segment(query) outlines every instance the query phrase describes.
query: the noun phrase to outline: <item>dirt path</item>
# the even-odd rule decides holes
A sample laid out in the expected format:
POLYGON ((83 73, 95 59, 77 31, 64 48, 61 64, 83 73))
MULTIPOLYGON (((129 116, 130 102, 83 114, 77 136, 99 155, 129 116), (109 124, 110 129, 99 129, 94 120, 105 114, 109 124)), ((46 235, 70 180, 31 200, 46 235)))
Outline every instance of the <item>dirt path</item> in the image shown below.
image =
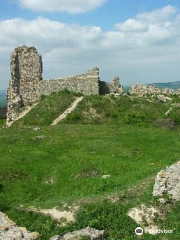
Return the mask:
POLYGON ((35 107, 38 103, 33 104, 32 106, 28 106, 25 110, 20 113, 19 115, 14 121, 6 122, 6 125, 9 127, 16 121, 22 118, 35 107))
POLYGON ((69 113, 73 112, 76 108, 79 102, 83 100, 83 97, 78 97, 80 98, 76 98, 74 102, 72 103, 71 107, 70 107, 57 118, 55 119, 51 125, 53 126, 58 124, 58 122, 59 122, 66 118, 69 113))

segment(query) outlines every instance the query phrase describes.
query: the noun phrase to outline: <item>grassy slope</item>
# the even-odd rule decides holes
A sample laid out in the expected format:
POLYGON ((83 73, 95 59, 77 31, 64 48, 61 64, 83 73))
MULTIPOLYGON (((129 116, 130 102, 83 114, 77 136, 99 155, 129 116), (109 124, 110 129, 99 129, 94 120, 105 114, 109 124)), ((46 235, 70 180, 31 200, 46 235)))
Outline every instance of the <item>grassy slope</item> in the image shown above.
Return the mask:
POLYGON ((14 124, 19 126, 24 125, 50 125, 53 121, 55 119, 68 108, 75 99, 75 97, 79 95, 77 94, 76 94, 64 91, 65 92, 54 93, 48 96, 47 96, 42 95, 40 103, 33 109, 23 118, 16 123, 14 124))
MULTIPOLYGON (((66 98, 69 106, 75 96, 68 93, 59 93, 46 98, 22 120, 9 129, 0 129, 0 209, 5 212, 20 225, 25 226, 30 230, 40 232, 42 240, 47 240, 54 235, 89 226, 106 230, 106 239, 110 240, 131 239, 139 239, 134 232, 137 225, 126 214, 129 208, 136 206, 143 202, 147 204, 153 201, 151 194, 154 181, 154 177, 159 170, 179 160, 180 152, 180 130, 169 130, 162 128, 156 128, 151 126, 154 121, 162 117, 168 108, 169 104, 152 104, 138 100, 133 102, 127 99, 107 99, 97 96, 85 97, 84 101, 80 103, 78 109, 68 117, 65 124, 60 124, 54 127, 46 126, 54 120, 55 111, 62 112, 65 108, 61 101, 66 98), (61 228, 51 219, 40 214, 30 213, 20 209, 20 204, 25 209, 31 206, 46 208, 57 206, 61 208, 65 202, 72 204, 80 204, 83 208, 78 214, 76 223, 61 228), (115 204, 106 201, 108 196, 115 197, 120 196, 119 201, 115 204), (33 126, 29 127, 32 123, 36 125, 42 124, 40 132, 33 131, 33 126), (111 174, 109 179, 101 179, 103 174, 111 174), (45 139, 37 140, 38 135, 46 136, 45 139), (146 183, 146 188, 140 183, 146 183), (51 186, 51 178, 54 182, 51 186), (49 116, 44 119, 45 114, 49 116)), ((178 215, 179 206, 178 204, 163 223, 159 222, 161 228, 165 226, 167 230, 176 225, 175 234, 166 236, 167 239, 179 240, 180 222, 178 215)), ((158 239, 147 234, 140 239, 158 239)), ((158 235, 160 240, 163 236, 158 235)))
MULTIPOLYGON (((76 110, 67 116, 66 120, 63 121, 63 123, 68 123, 72 124, 76 123, 87 124, 91 123, 92 124, 106 124, 110 123, 135 125, 140 126, 152 126, 157 125, 158 121, 163 119, 164 125, 168 125, 168 119, 174 121, 175 125, 180 125, 180 112, 178 108, 174 108, 170 113, 169 116, 164 115, 170 107, 170 102, 162 103, 157 100, 153 102, 149 102, 143 99, 130 99, 129 96, 125 97, 119 97, 115 98, 114 96, 109 97, 97 96, 86 96, 82 102, 78 106, 76 110)), ((174 100, 179 101, 179 98, 174 100)))

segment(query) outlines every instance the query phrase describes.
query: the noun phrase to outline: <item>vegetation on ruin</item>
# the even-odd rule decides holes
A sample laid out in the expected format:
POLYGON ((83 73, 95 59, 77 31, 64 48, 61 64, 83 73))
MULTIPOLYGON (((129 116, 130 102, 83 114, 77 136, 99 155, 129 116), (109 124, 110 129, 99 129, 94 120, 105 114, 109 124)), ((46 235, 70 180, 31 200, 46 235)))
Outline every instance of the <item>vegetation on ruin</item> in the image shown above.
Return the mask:
MULTIPOLYGON (((153 103, 140 99, 133 100, 128 97, 118 97, 86 96, 76 110, 68 116, 66 120, 55 126, 47 126, 71 104, 76 95, 64 91, 47 97, 43 96, 40 103, 22 119, 8 128, 2 128, 4 121, 0 121, 0 209, 16 222, 20 226, 26 226, 28 230, 40 232, 40 240, 48 240, 56 234, 62 235, 70 231, 77 230, 88 226, 105 230, 105 240, 138 239, 134 231, 138 225, 126 215, 129 209, 142 203, 149 204, 156 204, 156 200, 151 196, 155 175, 161 170, 179 160, 180 152, 180 136, 178 110, 174 110, 170 116, 164 115, 170 107, 168 103, 161 103, 157 101, 153 103), (80 210, 77 214, 75 222, 62 227, 49 217, 28 211, 30 207, 46 209, 56 207, 63 210, 65 203, 74 206, 80 206, 80 210), (175 125, 163 124, 158 125, 154 124, 160 119, 171 119, 175 125), (34 126, 41 126, 39 131, 34 130, 34 126), (109 175, 109 178, 102 178, 103 175, 109 175)), ((164 237, 169 240, 179 239, 180 226, 179 211, 180 207, 177 203, 171 212, 166 215, 165 221, 158 221, 159 229, 174 229, 174 234, 169 234, 164 237)), ((157 237, 145 233, 140 239, 155 240, 157 237)), ((159 234, 158 239, 163 239, 163 235, 159 234)))

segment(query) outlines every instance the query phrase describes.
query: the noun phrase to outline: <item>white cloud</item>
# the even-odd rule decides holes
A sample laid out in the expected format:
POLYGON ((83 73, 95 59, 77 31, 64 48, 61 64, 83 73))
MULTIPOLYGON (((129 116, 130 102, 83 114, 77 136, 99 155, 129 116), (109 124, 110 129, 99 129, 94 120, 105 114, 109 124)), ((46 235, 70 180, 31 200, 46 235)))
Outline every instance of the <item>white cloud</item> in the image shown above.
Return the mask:
POLYGON ((60 77, 75 74, 81 73, 92 67, 100 67, 101 79, 108 81, 115 75, 119 75, 124 85, 143 82, 166 81, 175 81, 180 80, 180 72, 176 69, 179 69, 180 57, 180 23, 179 10, 173 7, 169 6, 152 12, 138 15, 134 18, 121 23, 117 23, 113 30, 105 32, 98 26, 81 26, 74 24, 66 24, 44 18, 39 18, 29 21, 22 19, 13 19, 0 22, 0 89, 3 86, 7 87, 9 78, 9 60, 10 54, 15 47, 22 45, 35 46, 39 53, 43 55, 44 71, 44 78, 60 77), (150 16, 154 16, 153 22, 150 16))
POLYGON ((172 19, 177 16, 178 8, 174 6, 168 5, 161 9, 158 9, 148 13, 149 12, 138 14, 136 18, 141 21, 148 22, 149 24, 156 23, 163 23, 169 19, 172 19))
POLYGON ((23 7, 28 8, 35 11, 48 11, 50 12, 55 11, 66 12, 71 14, 75 14, 87 12, 95 9, 101 6, 107 2, 109 0, 18 0, 19 4, 23 7))
POLYGON ((123 23, 116 24, 115 27, 117 30, 122 31, 128 32, 135 31, 143 31, 147 30, 148 24, 146 24, 140 21, 133 19, 129 19, 127 20, 123 23))

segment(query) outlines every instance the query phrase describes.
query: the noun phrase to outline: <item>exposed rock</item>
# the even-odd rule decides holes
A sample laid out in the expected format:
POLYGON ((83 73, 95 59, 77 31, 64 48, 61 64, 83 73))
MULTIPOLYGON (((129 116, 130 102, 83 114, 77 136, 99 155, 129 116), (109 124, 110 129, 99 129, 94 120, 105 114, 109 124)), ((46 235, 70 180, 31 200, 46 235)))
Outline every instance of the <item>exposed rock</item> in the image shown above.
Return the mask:
POLYGON ((30 233, 27 229, 23 227, 19 227, 4 214, 5 213, 0 212, 0 240, 33 240, 37 239, 39 234, 36 232, 30 233))
POLYGON ((35 131, 40 131, 42 129, 40 127, 36 127, 32 129, 35 131))
POLYGON ((142 97, 142 96, 153 94, 159 94, 161 93, 160 89, 155 86, 148 86, 143 84, 141 85, 134 85, 131 87, 130 94, 136 94, 142 97))
POLYGON ((156 178, 154 187, 153 188, 153 196, 159 196, 168 195, 173 199, 177 201, 180 200, 180 161, 177 162, 177 163, 170 166, 171 167, 166 167, 166 169, 159 172, 156 178))
POLYGON ((134 85, 131 87, 130 94, 134 94, 139 96, 140 97, 144 97, 148 95, 152 95, 151 96, 158 99, 159 101, 164 102, 170 101, 173 100, 169 97, 175 95, 180 95, 180 91, 179 89, 177 90, 169 89, 167 88, 161 89, 154 85, 150 85, 150 86, 142 84, 143 85, 134 85))
POLYGON ((29 208, 29 212, 30 211, 38 213, 41 213, 49 216, 53 219, 57 221, 62 221, 62 224, 60 224, 64 226, 67 224, 65 223, 75 222, 75 216, 78 210, 79 210, 79 206, 72 206, 74 207, 69 207, 69 211, 61 210, 55 209, 57 208, 47 209, 37 209, 33 207, 29 208))
POLYGON ((158 227, 154 224, 155 215, 158 214, 160 215, 159 210, 154 207, 150 206, 148 207, 142 204, 140 207, 138 207, 130 209, 127 215, 130 217, 137 223, 144 227, 144 228, 147 232, 152 233, 152 231, 158 230, 158 227))
POLYGON ((173 101, 172 100, 172 99, 166 96, 162 95, 157 95, 158 100, 161 102, 173 101))
POLYGON ((47 139, 47 136, 41 135, 39 136, 38 136, 34 139, 40 140, 47 139))
POLYGON ((55 236, 50 239, 51 240, 81 240, 81 237, 89 237, 90 240, 97 240, 102 239, 103 235, 104 235, 104 231, 102 229, 102 231, 87 227, 87 228, 80 230, 65 234, 64 236, 55 236))
POLYGON ((110 174, 106 175, 103 175, 102 178, 105 179, 110 178, 110 174))

